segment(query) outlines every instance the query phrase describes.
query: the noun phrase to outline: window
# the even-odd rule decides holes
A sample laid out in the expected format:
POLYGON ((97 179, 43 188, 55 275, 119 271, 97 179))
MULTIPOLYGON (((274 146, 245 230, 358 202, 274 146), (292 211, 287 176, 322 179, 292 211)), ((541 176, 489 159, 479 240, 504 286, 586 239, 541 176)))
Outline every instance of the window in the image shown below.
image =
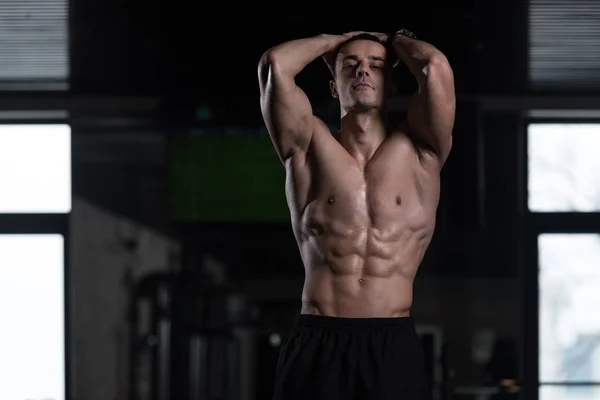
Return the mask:
POLYGON ((64 241, 62 235, 52 234, 28 234, 18 235, 0 234, 0 314, 2 318, 2 328, 0 334, 0 374, 3 378, 0 387, 0 399, 54 399, 59 400, 65 398, 64 273, 64 241))
MULTIPOLYGON (((564 383, 568 384, 600 381, 600 320, 597 316, 600 301, 600 234, 541 234, 538 241, 539 261, 539 327, 540 349, 539 356, 540 374, 540 383, 564 383)), ((545 389, 548 395, 540 398, 544 400, 567 400, 571 398, 600 398, 600 387, 566 386, 561 388, 545 389)))
POLYGON ((583 212, 600 211, 600 156, 598 152, 600 148, 600 124, 531 124, 528 131, 528 171, 529 175, 528 190, 528 204, 530 211, 539 212, 583 212))
POLYGON ((600 320, 598 310, 600 303, 600 225, 595 223, 600 213, 600 158, 597 153, 600 143, 600 124, 588 123, 533 123, 528 126, 527 151, 528 178, 527 183, 528 237, 534 250, 531 260, 536 260, 535 282, 530 281, 528 289, 537 293, 537 378, 539 383, 538 400, 592 400, 600 398, 600 320))
POLYGON ((0 213, 24 214, 51 213, 69 213, 71 208, 71 133, 69 125, 33 125, 0 125, 0 189, 2 193, 0 197, 0 213))
POLYGON ((529 85, 535 91, 552 91, 556 93, 591 91, 598 91, 600 80, 600 54, 598 50, 598 40, 600 36, 600 26, 597 22, 600 15, 600 5, 597 1, 583 0, 532 0, 523 3, 528 11, 528 53, 529 85))
POLYGON ((68 9, 69 5, 67 0, 15 0, 11 1, 3 1, 0 6, 0 81, 3 87, 8 83, 13 84, 15 88, 23 87, 16 84, 27 84, 27 88, 40 89, 39 83, 61 84, 60 88, 66 88, 69 74, 68 35, 68 9))

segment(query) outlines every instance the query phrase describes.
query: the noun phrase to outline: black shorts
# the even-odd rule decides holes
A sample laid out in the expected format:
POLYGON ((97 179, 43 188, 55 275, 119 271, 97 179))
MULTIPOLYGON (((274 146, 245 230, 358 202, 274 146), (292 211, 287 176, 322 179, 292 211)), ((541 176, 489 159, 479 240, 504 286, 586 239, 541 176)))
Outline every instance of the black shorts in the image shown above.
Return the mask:
POLYGON ((307 315, 301 314, 298 318, 292 330, 284 340, 281 347, 275 377, 274 400, 363 400, 430 400, 431 394, 425 369, 423 350, 420 340, 416 333, 413 318, 342 318, 307 315))

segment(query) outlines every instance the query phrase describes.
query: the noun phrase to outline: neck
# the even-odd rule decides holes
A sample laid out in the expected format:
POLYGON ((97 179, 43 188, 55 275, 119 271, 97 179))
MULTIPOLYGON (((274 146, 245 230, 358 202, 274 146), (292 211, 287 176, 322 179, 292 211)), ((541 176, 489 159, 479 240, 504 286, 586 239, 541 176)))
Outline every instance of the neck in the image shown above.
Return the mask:
POLYGON ((387 136, 386 123, 381 109, 371 109, 366 111, 342 110, 341 126, 341 130, 339 134, 339 140, 342 145, 363 167, 370 160, 377 149, 387 136))

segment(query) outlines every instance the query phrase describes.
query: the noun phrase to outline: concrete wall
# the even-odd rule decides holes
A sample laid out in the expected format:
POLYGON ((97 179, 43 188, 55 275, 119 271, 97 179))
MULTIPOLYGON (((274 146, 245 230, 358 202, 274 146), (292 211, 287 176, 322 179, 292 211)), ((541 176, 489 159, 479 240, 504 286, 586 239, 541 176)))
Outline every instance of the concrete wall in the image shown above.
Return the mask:
POLYGON ((71 233, 70 252, 71 262, 69 274, 71 293, 70 305, 71 325, 72 394, 74 399, 97 400, 115 400, 126 399, 127 394, 128 348, 127 304, 128 280, 135 280, 150 272, 174 268, 172 260, 178 258, 179 248, 177 243, 153 231, 100 208, 82 199, 74 198, 70 225, 71 233), (125 242, 136 243, 135 248, 128 247, 125 242))

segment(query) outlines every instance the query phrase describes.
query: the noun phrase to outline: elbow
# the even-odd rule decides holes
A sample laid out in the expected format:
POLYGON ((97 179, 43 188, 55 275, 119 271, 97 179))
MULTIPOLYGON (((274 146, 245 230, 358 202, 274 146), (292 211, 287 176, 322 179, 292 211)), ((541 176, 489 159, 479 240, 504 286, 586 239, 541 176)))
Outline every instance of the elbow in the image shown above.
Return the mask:
POLYGON ((430 57, 427 64, 425 68, 424 74, 429 78, 448 80, 453 80, 453 71, 447 58, 441 53, 436 53, 430 57))
POLYGON ((440 52, 435 52, 427 57, 420 60, 418 64, 418 76, 420 83, 430 79, 434 76, 436 77, 441 76, 453 76, 453 72, 451 67, 446 57, 440 52))
POLYGON ((449 62, 445 55, 437 49, 417 56, 413 56, 412 62, 407 65, 417 80, 420 86, 427 85, 431 80, 445 79, 445 80, 449 79, 453 80, 453 72, 449 62))
POLYGON ((294 76, 289 73, 281 59, 281 56, 271 50, 267 50, 261 57, 258 68, 259 86, 260 84, 261 94, 265 94, 268 89, 274 82, 279 83, 293 81, 294 76))
POLYGON ((280 52, 275 49, 269 49, 262 55, 259 64, 259 72, 261 75, 266 77, 270 74, 275 74, 278 76, 294 77, 295 75, 289 63, 280 52))
POLYGON ((262 55, 259 61, 258 66, 259 75, 262 76, 270 67, 273 58, 271 50, 268 50, 262 55))
POLYGON ((278 68, 281 64, 281 57, 274 49, 269 49, 262 55, 259 64, 259 69, 265 69, 278 68))
POLYGON ((449 62, 447 58, 444 54, 439 51, 437 51, 430 55, 428 62, 431 65, 444 68, 448 67, 449 69, 450 65, 449 62))
POLYGON ((265 52, 262 55, 259 62, 259 68, 266 66, 268 66, 273 62, 275 55, 274 57, 273 51, 274 50, 270 49, 265 52))
POLYGON ((274 56, 272 51, 268 49, 261 57, 258 66, 258 72, 259 82, 262 90, 266 87, 266 86, 274 64, 274 56))
POLYGON ((442 55, 433 57, 421 71, 422 73, 418 79, 419 87, 419 92, 424 92, 430 95, 434 92, 436 97, 440 98, 444 98, 444 103, 454 102, 455 93, 454 90, 454 75, 451 67, 446 58, 442 55))

